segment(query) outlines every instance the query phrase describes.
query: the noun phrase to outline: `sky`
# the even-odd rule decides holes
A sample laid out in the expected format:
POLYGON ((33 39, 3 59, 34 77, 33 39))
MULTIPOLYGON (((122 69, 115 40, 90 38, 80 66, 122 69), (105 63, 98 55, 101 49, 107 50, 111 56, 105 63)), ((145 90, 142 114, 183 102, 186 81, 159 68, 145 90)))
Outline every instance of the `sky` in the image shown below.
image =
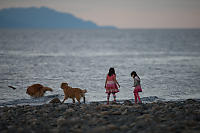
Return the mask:
POLYGON ((119 28, 126 28, 124 29, 131 28, 200 28, 200 0, 0 0, 0 9, 18 7, 41 7, 43 6, 55 9, 57 11, 70 13, 82 19, 92 21, 101 26, 110 25, 115 26, 119 28))

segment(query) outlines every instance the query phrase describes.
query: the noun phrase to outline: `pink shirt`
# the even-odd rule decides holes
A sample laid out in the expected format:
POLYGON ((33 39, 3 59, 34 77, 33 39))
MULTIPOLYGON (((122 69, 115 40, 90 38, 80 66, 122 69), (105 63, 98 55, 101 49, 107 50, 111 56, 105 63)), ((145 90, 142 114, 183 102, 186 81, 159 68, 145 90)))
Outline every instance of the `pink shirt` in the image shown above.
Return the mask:
POLYGON ((114 80, 116 77, 117 76, 113 74, 112 76, 107 75, 107 84, 114 84, 115 82, 114 81, 116 80, 114 80))

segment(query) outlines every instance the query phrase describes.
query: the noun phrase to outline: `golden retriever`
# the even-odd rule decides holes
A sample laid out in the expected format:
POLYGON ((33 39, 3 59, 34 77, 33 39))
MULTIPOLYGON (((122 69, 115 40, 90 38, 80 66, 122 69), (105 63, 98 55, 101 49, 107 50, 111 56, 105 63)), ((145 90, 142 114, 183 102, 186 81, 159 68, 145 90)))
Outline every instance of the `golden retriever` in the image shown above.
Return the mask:
POLYGON ((61 85, 61 89, 63 89, 64 93, 65 97, 64 95, 64 100, 62 102, 63 104, 65 100, 69 98, 70 98, 74 101, 72 102, 75 103, 75 97, 76 99, 79 103, 80 105, 80 100, 82 96, 85 104, 85 93, 88 91, 85 89, 83 90, 79 88, 73 88, 67 85, 69 84, 65 83, 62 83, 61 85))
POLYGON ((48 87, 44 87, 43 85, 39 84, 34 84, 30 86, 27 88, 27 89, 26 93, 31 96, 34 97, 42 97, 46 91, 52 91, 54 90, 48 87))

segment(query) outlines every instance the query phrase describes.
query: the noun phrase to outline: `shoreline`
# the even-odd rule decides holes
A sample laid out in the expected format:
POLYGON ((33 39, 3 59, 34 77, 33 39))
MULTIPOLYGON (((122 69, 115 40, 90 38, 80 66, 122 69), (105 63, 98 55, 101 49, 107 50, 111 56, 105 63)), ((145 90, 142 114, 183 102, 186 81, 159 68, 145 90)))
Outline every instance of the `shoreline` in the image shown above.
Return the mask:
POLYGON ((51 132, 55 133, 60 132, 99 132, 114 132, 118 133, 123 132, 142 132, 155 133, 159 132, 166 133, 188 132, 192 133, 196 133, 200 131, 200 101, 193 99, 189 99, 181 101, 160 101, 149 103, 138 104, 134 104, 129 100, 125 100, 119 103, 107 105, 103 102, 91 102, 88 104, 74 104, 70 103, 58 104, 53 104, 33 105, 35 106, 29 105, 15 106, 9 107, 5 106, 0 108, 0 133, 15 132, 51 132))
MULTIPOLYGON (((45 96, 40 98, 21 99, 13 100, 5 102, 0 103, 0 107, 9 106, 7 107, 20 106, 26 105, 35 106, 47 104, 53 99, 55 98, 59 98, 59 100, 63 100, 63 99, 58 97, 58 95, 48 95, 50 96, 45 96), (43 98, 48 98, 47 100, 43 99, 43 98), (42 102, 39 100, 42 98, 42 102)), ((141 100, 145 103, 150 103, 158 101, 175 101, 173 100, 168 100, 160 98, 156 96, 150 96, 148 97, 141 97, 141 100)), ((117 103, 122 103, 127 100, 132 101, 130 102, 134 103, 134 99, 133 98, 131 99, 117 99, 117 103)), ((108 101, 104 100, 89 101, 88 102, 86 98, 86 104, 89 104, 93 102, 105 103, 108 101)), ((68 100, 64 102, 67 103, 72 103, 71 99, 68 99, 68 100)), ((184 99, 180 99, 178 101, 182 100, 181 101, 186 100, 184 99)), ((200 100, 200 99, 194 99, 196 100, 200 100)), ((81 102, 83 102, 82 100, 81 98, 81 102)), ((110 102, 112 101, 111 99, 110 102)))

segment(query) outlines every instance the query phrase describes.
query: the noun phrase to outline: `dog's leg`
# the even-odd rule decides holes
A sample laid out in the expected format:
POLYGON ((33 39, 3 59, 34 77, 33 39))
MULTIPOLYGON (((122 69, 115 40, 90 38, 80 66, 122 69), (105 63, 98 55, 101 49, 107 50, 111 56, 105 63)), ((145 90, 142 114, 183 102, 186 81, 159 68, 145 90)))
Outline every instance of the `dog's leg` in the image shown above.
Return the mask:
POLYGON ((73 98, 72 97, 73 103, 75 103, 75 99, 73 98))
POLYGON ((77 100, 80 105, 80 99, 81 98, 77 99, 77 100))
POLYGON ((81 97, 83 97, 83 101, 85 104, 85 93, 83 93, 82 92, 81 97))
POLYGON ((83 102, 85 103, 85 95, 83 98, 83 102))
POLYGON ((39 94, 39 98, 40 97, 44 96, 45 91, 41 91, 39 94))
POLYGON ((65 103, 63 102, 68 98, 64 98, 64 99, 61 104, 65 103))
POLYGON ((76 99, 79 103, 80 105, 80 100, 81 96, 77 94, 76 96, 75 94, 76 99))

